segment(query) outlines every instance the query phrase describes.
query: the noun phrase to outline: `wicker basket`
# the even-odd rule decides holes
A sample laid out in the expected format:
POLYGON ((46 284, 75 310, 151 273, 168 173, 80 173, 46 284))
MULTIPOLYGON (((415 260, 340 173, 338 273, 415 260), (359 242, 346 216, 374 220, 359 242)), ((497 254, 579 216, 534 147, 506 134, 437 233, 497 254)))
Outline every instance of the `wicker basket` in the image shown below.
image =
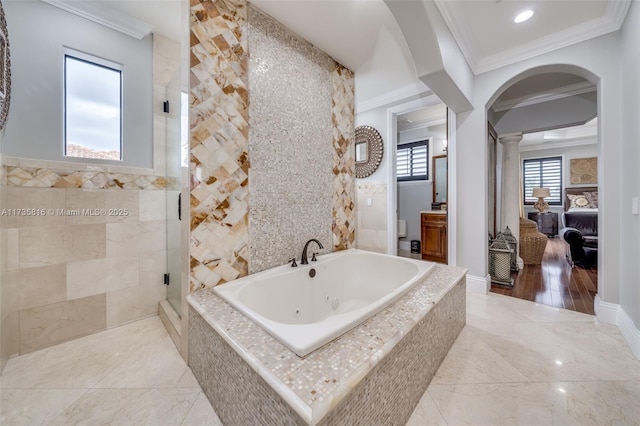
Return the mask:
POLYGON ((524 264, 533 265, 541 264, 548 239, 546 235, 539 232, 537 226, 536 222, 524 218, 520 218, 520 255, 523 260, 524 264))

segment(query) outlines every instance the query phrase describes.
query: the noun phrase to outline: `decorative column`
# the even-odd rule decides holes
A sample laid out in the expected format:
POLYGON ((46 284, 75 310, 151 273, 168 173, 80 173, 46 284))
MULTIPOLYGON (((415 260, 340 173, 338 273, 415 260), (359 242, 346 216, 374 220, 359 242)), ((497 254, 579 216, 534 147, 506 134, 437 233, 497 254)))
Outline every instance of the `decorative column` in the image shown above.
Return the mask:
MULTIPOLYGON (((520 207, 520 180, 519 176, 520 158, 518 146, 523 137, 522 132, 517 132, 500 135, 499 140, 503 147, 502 164, 502 184, 501 223, 503 228, 508 226, 516 239, 519 241, 519 229, 520 207)), ((522 259, 518 256, 518 265, 521 269, 523 265, 522 259)))

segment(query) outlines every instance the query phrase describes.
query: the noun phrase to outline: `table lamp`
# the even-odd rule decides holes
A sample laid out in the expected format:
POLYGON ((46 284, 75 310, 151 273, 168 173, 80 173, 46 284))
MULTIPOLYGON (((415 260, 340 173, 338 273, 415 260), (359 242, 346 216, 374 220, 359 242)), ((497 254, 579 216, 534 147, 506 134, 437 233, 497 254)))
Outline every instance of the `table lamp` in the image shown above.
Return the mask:
POLYGON ((550 196, 550 188, 534 188, 532 192, 532 196, 538 198, 538 202, 534 203, 534 207, 542 213, 548 209, 549 205, 543 199, 550 196))

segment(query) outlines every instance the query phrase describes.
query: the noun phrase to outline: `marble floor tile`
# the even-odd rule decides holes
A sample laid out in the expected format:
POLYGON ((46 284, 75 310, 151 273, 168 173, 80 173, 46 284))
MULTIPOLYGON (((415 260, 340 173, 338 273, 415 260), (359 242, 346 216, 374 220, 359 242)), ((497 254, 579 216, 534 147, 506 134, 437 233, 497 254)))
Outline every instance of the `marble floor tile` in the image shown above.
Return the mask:
POLYGON ((594 316, 564 309, 557 308, 536 303, 525 300, 492 293, 485 295, 477 293, 467 293, 467 305, 468 323, 477 325, 487 323, 518 322, 522 321, 543 322, 585 322, 592 323, 596 321, 594 316))
POLYGON ((439 409, 435 404, 428 391, 423 394, 423 395, 407 423, 406 426, 447 426, 446 422, 440 413, 439 409))
POLYGON ((142 346, 124 358, 120 364, 113 369, 93 387, 98 388, 159 388, 176 387, 180 380, 189 369, 175 347, 169 336, 165 335, 156 342, 142 346), (162 370, 162 374, 157 373, 162 370))
POLYGON ((195 402, 181 425, 182 426, 201 426, 205 425, 210 426, 222 426, 222 424, 212 407, 204 393, 200 392, 195 402))
POLYGON ((188 413, 201 391, 196 389, 92 389, 52 421, 51 425, 108 425, 112 426, 147 425, 180 425, 188 413))
POLYGON ((41 425, 48 424, 51 418, 55 418, 87 392, 87 389, 2 389, 0 397, 0 424, 5 425, 41 425))
POLYGON ((612 334, 607 331, 602 332, 598 324, 585 323, 581 325, 572 322, 548 324, 529 322, 527 323, 506 323, 499 327, 476 329, 476 334, 503 358, 517 369, 531 381, 575 381, 640 379, 640 360, 636 359, 619 334, 612 334))
POLYGON ((431 385, 428 391, 446 422, 450 425, 602 425, 608 424, 623 425, 638 425, 640 410, 638 402, 640 394, 639 382, 635 381, 622 382, 562 382, 498 384, 448 385, 431 385))
MULTIPOLYGON (((590 316, 545 307, 529 302, 493 294, 481 295, 468 293, 467 298, 468 321, 407 423, 411 426, 426 425, 640 425, 640 360, 635 358, 616 327, 599 323, 590 316)), ((190 370, 181 358, 158 317, 156 316, 11 359, 0 377, 0 425, 42 424, 65 425, 179 425, 190 426, 221 425, 220 421, 190 370)))
POLYGON ((500 383, 529 382, 527 378, 480 338, 476 335, 474 326, 467 325, 460 334, 438 370, 431 384, 460 384, 483 383, 500 383))
POLYGON ((158 317, 152 317, 128 325, 88 336, 14 358, 8 363, 0 377, 0 388, 89 388, 95 385, 126 359, 128 355, 165 336, 166 333, 158 317))
POLYGON ((190 424, 215 425, 220 423, 194 376, 177 351, 160 320, 157 316, 14 358, 9 361, 0 379, 0 425, 76 424, 99 425, 130 425, 145 426, 190 424))

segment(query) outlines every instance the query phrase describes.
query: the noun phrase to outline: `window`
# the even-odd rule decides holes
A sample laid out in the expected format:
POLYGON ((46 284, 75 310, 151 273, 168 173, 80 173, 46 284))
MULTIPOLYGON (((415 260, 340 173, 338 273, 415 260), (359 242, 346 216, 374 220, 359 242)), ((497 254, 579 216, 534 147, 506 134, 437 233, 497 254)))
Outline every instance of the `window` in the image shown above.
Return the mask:
POLYGON ((428 149, 427 140, 399 145, 397 148, 397 181, 426 180, 428 177, 428 149))
POLYGON ((84 53, 66 49, 64 57, 64 125, 65 143, 64 150, 65 156, 109 160, 122 160, 122 66, 84 53))
POLYGON ((550 189, 550 197, 545 198, 545 201, 551 205, 562 205, 562 157, 546 157, 548 158, 527 159, 523 160, 524 192, 524 204, 534 204, 538 199, 532 196, 533 188, 540 188, 544 187, 550 189))

